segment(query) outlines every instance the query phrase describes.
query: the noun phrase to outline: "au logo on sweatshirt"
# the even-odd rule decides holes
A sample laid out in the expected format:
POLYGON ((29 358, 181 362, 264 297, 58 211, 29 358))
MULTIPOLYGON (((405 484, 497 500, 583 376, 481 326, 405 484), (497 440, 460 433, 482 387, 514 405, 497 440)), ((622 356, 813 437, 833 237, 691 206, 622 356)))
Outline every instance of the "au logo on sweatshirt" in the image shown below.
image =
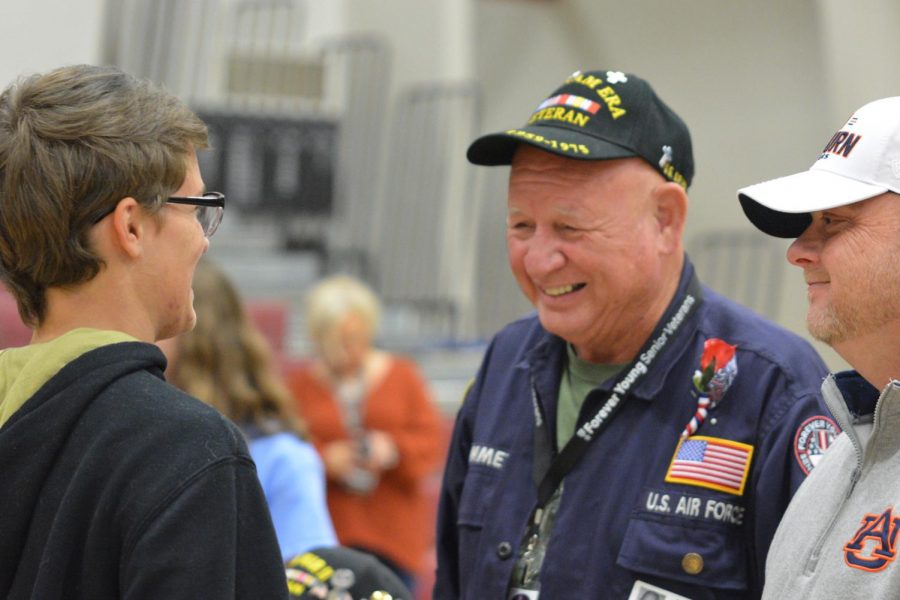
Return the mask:
POLYGON ((861 525, 852 538, 844 547, 845 562, 849 567, 871 572, 878 572, 883 570, 896 558, 896 546, 900 516, 893 515, 893 507, 887 507, 883 512, 866 514, 861 521, 861 525))

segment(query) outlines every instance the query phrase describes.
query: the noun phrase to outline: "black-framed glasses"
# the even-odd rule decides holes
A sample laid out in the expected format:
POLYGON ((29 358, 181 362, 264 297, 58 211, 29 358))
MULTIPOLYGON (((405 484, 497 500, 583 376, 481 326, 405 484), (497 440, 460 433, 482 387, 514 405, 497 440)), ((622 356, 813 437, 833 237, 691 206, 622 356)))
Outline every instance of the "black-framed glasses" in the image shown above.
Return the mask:
POLYGON ((218 227, 223 217, 224 209, 225 195, 220 192, 211 191, 205 193, 201 196, 172 196, 167 199, 167 203, 190 205, 197 206, 196 216, 202 227, 205 235, 208 238, 214 234, 218 227))
MULTIPOLYGON (((203 229, 205 237, 209 238, 215 233, 222 219, 224 208, 225 195, 221 192, 209 191, 200 196, 172 196, 167 199, 167 203, 191 205, 197 206, 196 217, 203 229)), ((115 210, 116 205, 113 206, 93 221, 94 225, 98 223, 115 210)))

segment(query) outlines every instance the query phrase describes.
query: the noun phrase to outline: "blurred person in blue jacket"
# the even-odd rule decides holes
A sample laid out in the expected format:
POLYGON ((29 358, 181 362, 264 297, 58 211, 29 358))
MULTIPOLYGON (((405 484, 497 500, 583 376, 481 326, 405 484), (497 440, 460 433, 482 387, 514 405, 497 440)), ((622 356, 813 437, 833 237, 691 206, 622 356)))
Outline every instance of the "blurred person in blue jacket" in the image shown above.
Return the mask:
POLYGON ((194 302, 199 324, 191 331, 160 343, 169 360, 166 376, 171 383, 212 406, 238 425, 246 437, 272 517, 284 561, 315 547, 335 545, 337 541, 327 507, 323 464, 314 447, 305 440, 305 427, 293 413, 291 395, 283 382, 268 341, 249 319, 244 302, 235 286, 222 270, 207 257, 198 264, 193 280, 194 302))
POLYGON ((537 313, 511 323, 494 337, 458 414, 445 472, 439 512, 436 599, 520 600, 733 599, 759 598, 769 543, 788 502, 837 431, 817 392, 827 368, 807 342, 701 285, 681 243, 694 168, 690 135, 685 124, 640 76, 612 70, 573 73, 535 109, 525 126, 478 138, 467 149, 470 162, 482 165, 510 165, 506 238, 511 270, 537 313))

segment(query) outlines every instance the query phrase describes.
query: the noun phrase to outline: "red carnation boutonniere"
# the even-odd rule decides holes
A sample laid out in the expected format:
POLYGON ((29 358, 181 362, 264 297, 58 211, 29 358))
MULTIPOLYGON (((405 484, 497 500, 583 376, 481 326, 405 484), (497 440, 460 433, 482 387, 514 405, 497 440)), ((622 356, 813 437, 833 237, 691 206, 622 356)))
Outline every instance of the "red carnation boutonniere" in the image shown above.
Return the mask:
POLYGON ((681 438, 686 438, 696 432, 699 427, 704 421, 709 411, 717 406, 736 376, 738 371, 735 354, 736 346, 731 345, 718 338, 712 338, 705 341, 702 355, 700 359, 700 368, 693 374, 693 384, 699 394, 697 410, 691 420, 685 427, 681 434, 681 438))

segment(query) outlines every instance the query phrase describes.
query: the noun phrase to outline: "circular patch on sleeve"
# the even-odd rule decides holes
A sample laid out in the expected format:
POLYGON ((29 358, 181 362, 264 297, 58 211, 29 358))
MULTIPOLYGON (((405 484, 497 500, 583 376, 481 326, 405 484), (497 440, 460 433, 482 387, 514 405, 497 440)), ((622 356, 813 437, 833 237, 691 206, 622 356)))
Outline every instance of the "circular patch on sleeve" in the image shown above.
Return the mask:
POLYGON ((832 419, 823 415, 818 415, 808 419, 801 424, 796 433, 794 445, 795 456, 801 468, 807 475, 811 472, 835 439, 840 434, 840 429, 832 419))

